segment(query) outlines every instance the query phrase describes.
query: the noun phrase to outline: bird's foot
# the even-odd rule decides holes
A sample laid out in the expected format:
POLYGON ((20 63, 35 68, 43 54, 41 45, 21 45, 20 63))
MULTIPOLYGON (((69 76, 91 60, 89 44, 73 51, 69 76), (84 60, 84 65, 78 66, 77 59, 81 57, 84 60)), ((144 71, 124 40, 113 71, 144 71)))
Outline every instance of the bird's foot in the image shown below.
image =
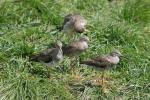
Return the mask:
POLYGON ((110 89, 108 78, 103 76, 100 76, 96 77, 96 78, 93 82, 92 84, 99 86, 100 86, 103 92, 104 93, 108 93, 109 92, 111 88, 110 89))

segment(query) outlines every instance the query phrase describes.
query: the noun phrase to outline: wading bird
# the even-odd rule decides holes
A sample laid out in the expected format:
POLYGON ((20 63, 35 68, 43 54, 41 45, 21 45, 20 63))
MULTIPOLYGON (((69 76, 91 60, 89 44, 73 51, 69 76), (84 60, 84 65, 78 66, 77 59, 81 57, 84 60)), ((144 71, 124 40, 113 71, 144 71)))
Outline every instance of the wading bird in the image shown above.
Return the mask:
POLYGON ((92 68, 101 69, 103 71, 102 76, 102 86, 103 84, 104 70, 114 67, 112 66, 118 64, 120 60, 120 56, 122 56, 119 50, 115 50, 109 54, 105 55, 98 56, 96 57, 90 59, 92 60, 86 60, 80 61, 80 64, 83 64, 88 65, 94 67, 92 68))
POLYGON ((79 35, 81 35, 76 33, 84 33, 82 32, 86 31, 86 26, 87 22, 85 18, 79 14, 67 14, 69 15, 65 16, 64 21, 62 27, 62 32, 63 32, 67 35, 69 43, 71 40, 75 40, 78 36, 79 35))
POLYGON ((89 38, 85 36, 81 36, 83 37, 79 37, 81 38, 77 41, 73 42, 69 45, 65 47, 62 48, 64 55, 72 57, 72 56, 76 56, 80 54, 86 50, 88 49, 89 38))
POLYGON ((63 31, 71 32, 75 32, 80 33, 84 32, 86 28, 85 25, 86 27, 87 22, 84 17, 79 14, 67 14, 69 15, 65 16, 63 26, 63 31))
POLYGON ((48 67, 51 66, 55 65, 56 64, 62 60, 63 59, 62 44, 60 41, 57 41, 55 45, 55 48, 53 48, 47 49, 36 55, 31 56, 30 59, 32 61, 46 63, 47 67, 47 69, 48 71, 48 67))
POLYGON ((71 64, 72 68, 75 68, 73 67, 77 65, 78 67, 79 64, 79 55, 88 49, 88 46, 89 38, 85 36, 83 37, 84 36, 80 37, 81 38, 77 41, 73 42, 67 46, 62 48, 64 55, 72 58, 71 64))

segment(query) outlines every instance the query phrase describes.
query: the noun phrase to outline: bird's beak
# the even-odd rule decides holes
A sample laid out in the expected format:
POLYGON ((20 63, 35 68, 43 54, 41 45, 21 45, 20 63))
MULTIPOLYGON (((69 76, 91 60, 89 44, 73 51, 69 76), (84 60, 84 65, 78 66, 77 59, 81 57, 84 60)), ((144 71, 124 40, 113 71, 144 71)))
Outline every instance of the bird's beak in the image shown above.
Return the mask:
POLYGON ((120 57, 124 57, 121 53, 120 57))
POLYGON ((89 30, 85 29, 85 32, 91 32, 89 30))

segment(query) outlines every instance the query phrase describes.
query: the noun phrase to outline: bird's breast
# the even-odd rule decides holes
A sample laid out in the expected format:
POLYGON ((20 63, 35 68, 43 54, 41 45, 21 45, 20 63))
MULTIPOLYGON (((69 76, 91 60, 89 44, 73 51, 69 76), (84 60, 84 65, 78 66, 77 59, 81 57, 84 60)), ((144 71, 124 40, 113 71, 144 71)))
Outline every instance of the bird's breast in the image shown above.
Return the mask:
POLYGON ((80 45, 80 49, 83 50, 87 49, 88 47, 88 46, 87 42, 82 42, 80 45))
POLYGON ((59 60, 63 59, 63 56, 62 51, 59 51, 56 57, 57 60, 59 60))
POLYGON ((120 60, 119 57, 115 56, 117 57, 112 57, 108 58, 108 61, 113 64, 118 64, 120 60))
POLYGON ((80 28, 81 27, 85 27, 86 23, 85 21, 81 20, 79 23, 80 28))

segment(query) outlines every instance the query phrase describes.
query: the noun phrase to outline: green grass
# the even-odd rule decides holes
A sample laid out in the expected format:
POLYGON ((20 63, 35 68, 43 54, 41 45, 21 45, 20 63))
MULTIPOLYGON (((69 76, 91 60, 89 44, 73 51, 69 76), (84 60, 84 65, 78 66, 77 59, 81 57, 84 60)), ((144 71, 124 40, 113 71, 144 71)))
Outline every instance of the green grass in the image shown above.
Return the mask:
MULTIPOLYGON (((0 99, 3 100, 79 100, 119 100, 119 98, 123 100, 149 100, 150 98, 150 38, 150 0, 114 0, 115 2, 109 2, 106 0, 35 0, 0 0, 0 99), (87 29, 90 31, 86 33, 90 39, 90 48, 85 53, 81 55, 81 59, 85 59, 94 55, 107 53, 116 48, 120 49, 124 56, 121 60, 120 64, 116 66, 113 70, 107 71, 106 75, 109 81, 108 85, 105 89, 100 86, 95 85, 91 86, 85 84, 85 82, 95 80, 102 73, 83 65, 77 66, 73 71, 71 64, 71 60, 67 58, 59 65, 51 69, 50 78, 48 76, 46 66, 42 64, 29 61, 29 56, 51 46, 51 43, 63 36, 62 31, 55 34, 53 30, 62 24, 64 16, 70 13, 75 13, 77 12, 81 13, 88 21, 87 29), (79 84, 77 85, 69 85, 72 84, 79 84)), ((66 37, 64 37, 60 40, 67 42, 66 37)))

